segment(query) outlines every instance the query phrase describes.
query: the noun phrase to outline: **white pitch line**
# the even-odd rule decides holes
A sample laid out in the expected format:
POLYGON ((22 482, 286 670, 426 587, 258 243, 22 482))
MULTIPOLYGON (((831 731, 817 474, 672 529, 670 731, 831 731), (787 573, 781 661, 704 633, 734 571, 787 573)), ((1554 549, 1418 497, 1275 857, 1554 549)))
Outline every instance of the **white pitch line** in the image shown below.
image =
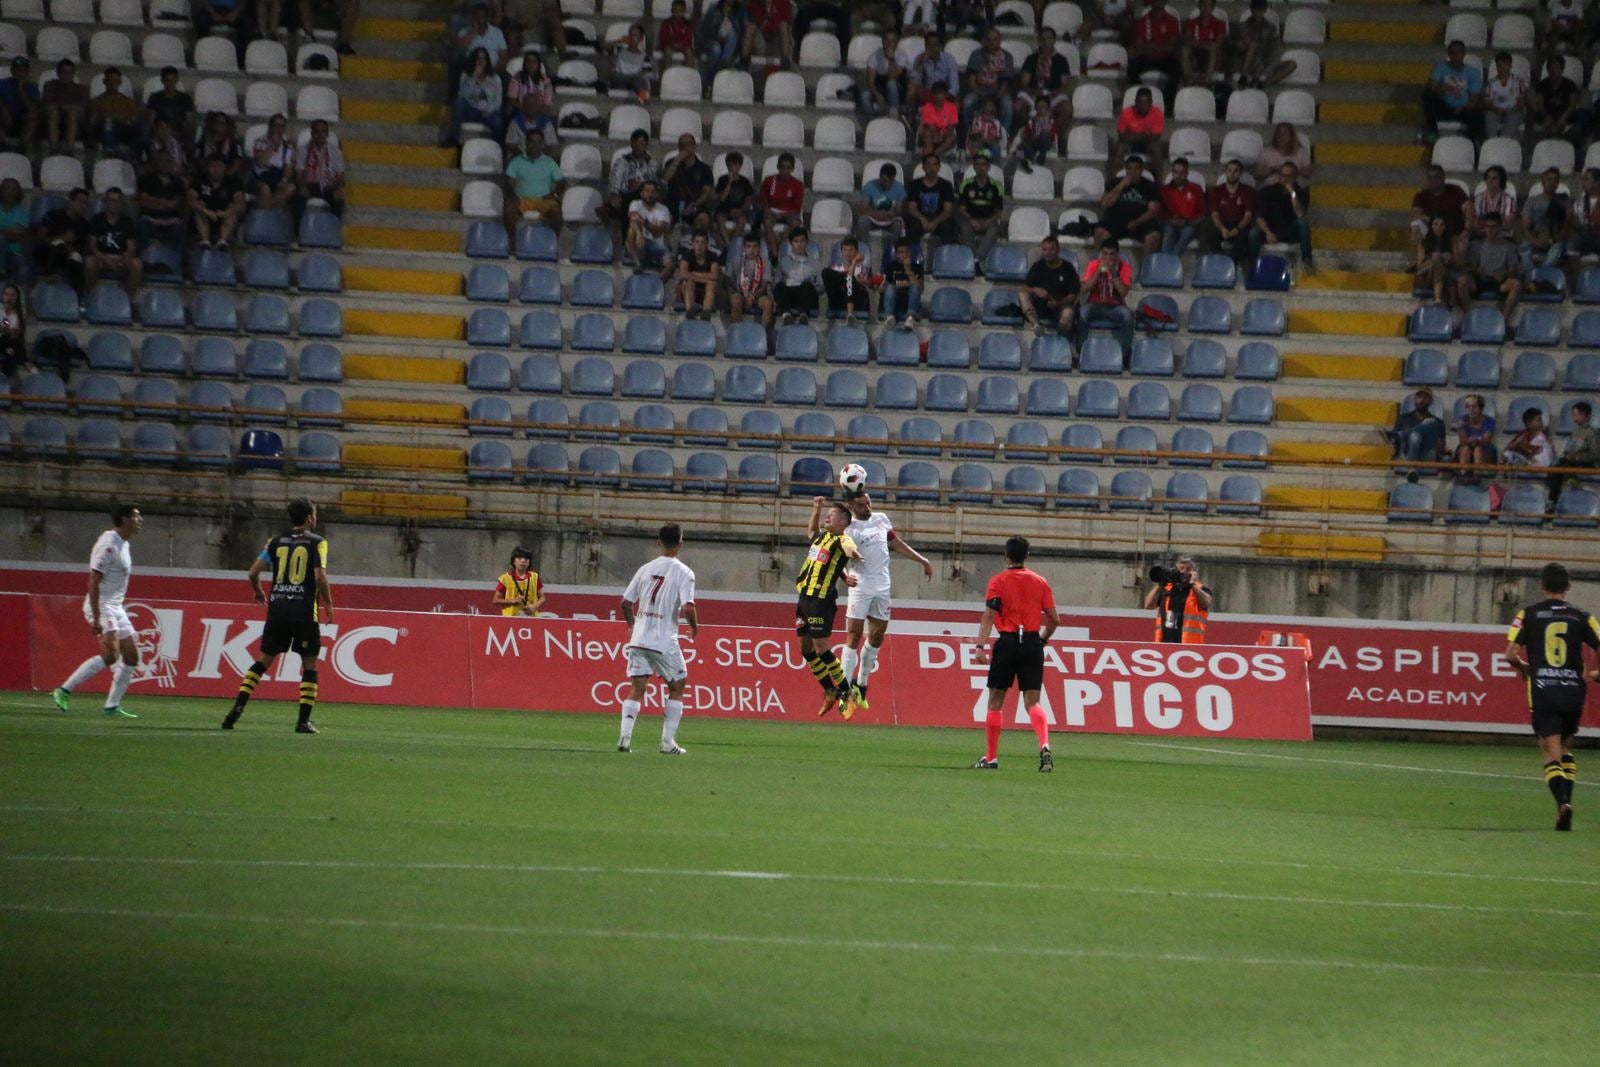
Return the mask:
POLYGON ((0 905, 0 910, 9 913, 133 919, 137 920, 410 931, 543 938, 726 945, 867 952, 939 954, 1223 966, 1420 974, 1465 975, 1481 977, 1600 981, 1600 972, 1466 966, 1376 960, 1216 955, 1180 952, 1145 952, 1065 946, 970 944, 923 941, 864 940, 794 936, 730 934, 706 931, 630 930, 592 928, 450 923, 307 916, 279 916, 64 906, 60 905, 13 903, 0 905))
POLYGON ((15 863, 192 867, 236 867, 258 869, 289 869, 483 873, 704 879, 709 880, 760 880, 916 888, 1089 893, 1114 896, 1178 898, 1194 900, 1391 910, 1593 919, 1600 918, 1600 912, 1577 910, 1375 899, 1115 886, 1091 886, 1057 883, 928 878, 884 875, 627 866, 361 861, 357 860, 91 856, 74 855, 5 854, 0 861, 15 863))
POLYGON ((1267 759, 1409 772, 1465 776, 1512 780, 1525 783, 1537 780, 1537 776, 1532 773, 1525 775, 1389 764, 1350 760, 1329 759, 1270 753, 1250 752, 1163 742, 1135 740, 1129 743, 1140 746, 1223 755, 1251 759, 1267 759))

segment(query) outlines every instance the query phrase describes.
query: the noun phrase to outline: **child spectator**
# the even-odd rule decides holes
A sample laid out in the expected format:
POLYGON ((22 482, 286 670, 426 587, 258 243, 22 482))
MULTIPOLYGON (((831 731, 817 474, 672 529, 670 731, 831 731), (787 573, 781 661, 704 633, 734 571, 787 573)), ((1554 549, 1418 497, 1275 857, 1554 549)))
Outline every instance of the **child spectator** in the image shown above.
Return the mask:
POLYGON ((824 290, 828 298, 830 312, 843 312, 845 325, 853 325, 858 312, 865 318, 871 318, 870 295, 875 283, 855 238, 846 237, 839 244, 839 263, 825 268, 821 273, 824 290))
POLYGON ((1010 159, 1025 173, 1032 173, 1034 164, 1043 163, 1058 137, 1057 122, 1046 100, 1037 99, 1032 87, 1031 72, 1025 67, 1019 76, 1019 88, 1015 98, 1014 111, 1019 127, 1011 148, 1010 159))
POLYGON ((730 298, 730 316, 733 322, 742 321, 746 311, 758 313, 763 329, 770 329, 773 322, 775 305, 766 276, 766 259, 762 256, 759 238, 752 234, 744 238, 742 255, 733 277, 730 298))
POLYGON ((686 317, 691 320, 700 317, 709 320, 713 314, 721 275, 721 265, 709 246, 709 236, 704 230, 696 230, 691 237, 689 250, 679 253, 677 264, 679 277, 678 302, 686 308, 686 317))
POLYGON ((885 289, 881 305, 882 316, 885 322, 890 324, 902 318, 903 329, 914 329, 924 274, 921 266, 912 256, 912 242, 900 238, 893 246, 894 255, 884 274, 885 289))
POLYGON ((633 24, 629 28, 624 38, 606 48, 611 57, 611 84, 619 86, 635 94, 641 103, 649 101, 655 82, 655 62, 650 53, 648 42, 642 24, 633 24))
POLYGON ((821 270, 820 254, 810 245, 808 232, 805 227, 797 225, 790 230, 780 251, 774 296, 777 312, 782 315, 786 325, 797 321, 803 325, 818 311, 816 282, 821 270))
POLYGON ((724 242, 731 247, 734 239, 748 232, 750 228, 749 210, 756 191, 748 177, 743 174, 744 156, 736 151, 730 151, 723 160, 728 170, 715 184, 715 220, 724 242))
POLYGON ((686 5, 684 0, 672 0, 669 18, 662 22, 658 30, 657 51, 664 56, 676 56, 686 60, 695 53, 695 28, 686 15, 686 5))
POLYGON ((1216 0, 1200 0, 1197 15, 1183 23, 1180 58, 1183 77, 1186 84, 1208 86, 1221 68, 1228 29, 1227 23, 1215 14, 1216 0))
POLYGON ((798 227, 803 221, 805 186, 800 180, 794 177, 795 157, 786 151, 779 156, 777 173, 765 178, 760 184, 756 198, 756 205, 761 211, 761 223, 766 240, 766 246, 776 261, 782 247, 778 240, 778 229, 798 227))
POLYGON ((1526 81, 1513 72, 1511 54, 1502 50, 1494 56, 1495 72, 1484 84, 1481 95, 1485 137, 1507 136, 1520 137, 1523 126, 1528 88, 1526 81))
POLYGON ((1523 412, 1522 419, 1523 427, 1504 448, 1504 461, 1510 465, 1546 468, 1554 465, 1556 456, 1552 442, 1544 424, 1542 410, 1533 407, 1523 412))
POLYGON ((979 106, 979 110, 969 124, 965 150, 969 158, 975 159, 982 156, 998 163, 1004 151, 1006 136, 1004 127, 998 113, 998 102, 994 96, 985 96, 979 106))

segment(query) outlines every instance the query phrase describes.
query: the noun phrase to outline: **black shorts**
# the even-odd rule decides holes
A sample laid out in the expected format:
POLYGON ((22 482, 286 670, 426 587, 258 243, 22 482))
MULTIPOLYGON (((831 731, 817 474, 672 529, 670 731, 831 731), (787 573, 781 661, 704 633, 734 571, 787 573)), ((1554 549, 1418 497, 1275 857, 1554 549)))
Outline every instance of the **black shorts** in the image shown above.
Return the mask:
POLYGON ((1570 700, 1548 700, 1535 696, 1531 703, 1531 721, 1533 732, 1537 737, 1569 736, 1577 734, 1583 711, 1582 698, 1576 703, 1570 700))
POLYGON ((303 657, 316 653, 320 646, 320 627, 316 621, 276 620, 268 619, 261 640, 261 651, 263 655, 277 655, 291 650, 303 657))
POLYGON ((1038 632, 1029 632, 1019 636, 1015 633, 1003 633, 996 640, 993 647, 986 688, 993 690, 1009 690, 1015 683, 1024 693, 1041 689, 1044 664, 1043 643, 1038 632))
POLYGON ((819 638, 828 638, 832 633, 837 610, 836 598, 822 598, 799 596, 796 606, 796 636, 819 638))

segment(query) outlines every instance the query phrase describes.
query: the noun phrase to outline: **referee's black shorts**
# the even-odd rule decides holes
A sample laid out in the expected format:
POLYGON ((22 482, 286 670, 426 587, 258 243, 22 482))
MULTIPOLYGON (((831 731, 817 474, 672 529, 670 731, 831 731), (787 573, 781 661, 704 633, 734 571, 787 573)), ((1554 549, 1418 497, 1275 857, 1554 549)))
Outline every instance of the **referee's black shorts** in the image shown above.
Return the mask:
POLYGON ((837 611, 837 599, 802 596, 797 598, 796 611, 796 634, 801 637, 824 638, 831 636, 837 611))
POLYGON ((1537 737, 1570 736, 1577 734, 1584 707, 1582 696, 1575 702, 1569 698, 1553 700, 1535 695, 1531 702, 1531 720, 1533 732, 1537 737))
POLYGON ((270 619, 266 622, 261 641, 261 651, 263 655, 277 655, 292 650, 303 658, 316 653, 320 645, 320 628, 318 622, 306 620, 276 620, 270 619))
POLYGON ((1015 683, 1024 693, 1041 689, 1044 664, 1044 647, 1039 632, 1014 633, 1001 633, 994 642, 987 682, 987 689, 1008 691, 1015 683))

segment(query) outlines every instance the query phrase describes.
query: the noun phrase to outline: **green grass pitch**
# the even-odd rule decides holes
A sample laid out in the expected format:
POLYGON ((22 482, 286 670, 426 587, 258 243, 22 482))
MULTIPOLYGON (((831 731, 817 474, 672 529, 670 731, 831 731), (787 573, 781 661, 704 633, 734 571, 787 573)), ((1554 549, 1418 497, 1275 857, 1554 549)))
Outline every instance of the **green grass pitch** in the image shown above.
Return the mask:
POLYGON ((42 694, 0 693, 0 1062, 19 1064, 860 1064, 864 1063, 1567 1064, 1583 1059, 1600 972, 1600 815, 1579 790, 1577 832, 1557 836, 1533 749, 1360 742, 1291 744, 1058 736, 1056 774, 1037 774, 1028 729, 1007 730, 999 774, 964 769, 981 751, 981 732, 684 720, 685 759, 657 755, 658 717, 642 721, 632 755, 615 753, 612 717, 324 706, 319 737, 295 736, 291 706, 257 701, 236 733, 219 732, 220 703, 136 696, 137 723, 105 721, 88 695, 64 716, 42 694))

